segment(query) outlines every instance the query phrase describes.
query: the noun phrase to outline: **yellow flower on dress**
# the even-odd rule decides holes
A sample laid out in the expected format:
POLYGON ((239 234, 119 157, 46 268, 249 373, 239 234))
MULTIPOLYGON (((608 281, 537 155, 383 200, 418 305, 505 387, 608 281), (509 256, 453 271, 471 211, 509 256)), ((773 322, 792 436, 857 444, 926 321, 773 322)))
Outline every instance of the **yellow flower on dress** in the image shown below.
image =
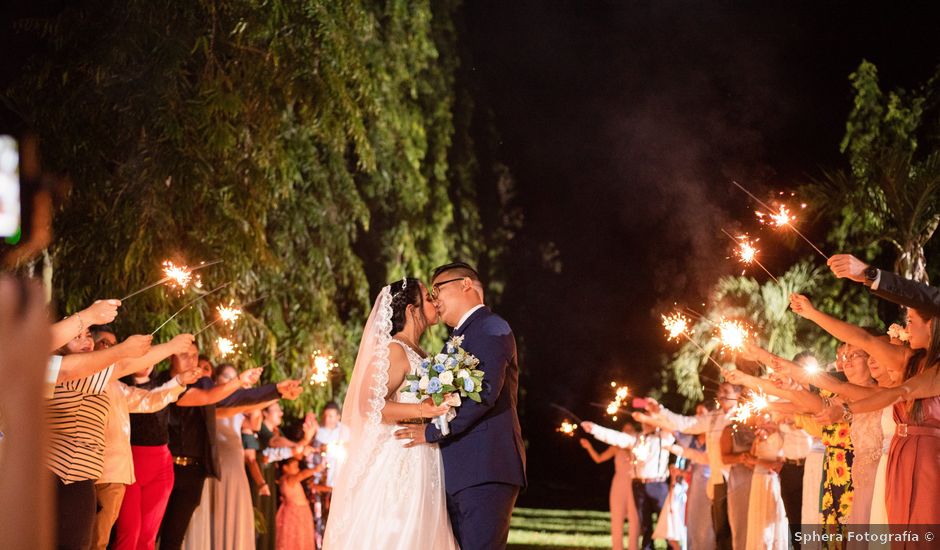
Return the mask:
POLYGON ((840 515, 847 520, 848 516, 849 516, 854 498, 854 491, 850 491, 844 493, 840 498, 840 515))
POLYGON ((833 503, 833 498, 831 493, 827 491, 824 493, 821 504, 822 509, 826 510, 830 509, 833 503))

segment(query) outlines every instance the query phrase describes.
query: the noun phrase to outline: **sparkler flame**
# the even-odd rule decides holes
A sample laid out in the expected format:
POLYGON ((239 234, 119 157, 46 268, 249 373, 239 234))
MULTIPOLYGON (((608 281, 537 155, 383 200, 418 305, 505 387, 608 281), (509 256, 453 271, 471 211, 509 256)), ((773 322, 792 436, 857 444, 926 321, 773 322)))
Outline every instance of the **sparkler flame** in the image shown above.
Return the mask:
POLYGON ((740 241, 736 253, 741 262, 745 264, 750 264, 755 260, 756 256, 759 251, 754 247, 753 243, 744 236, 737 237, 740 241))
POLYGON ((324 385, 329 382, 329 376, 331 371, 339 365, 333 361, 333 357, 325 355, 318 349, 311 357, 311 362, 313 371, 309 379, 309 384, 324 385))
POLYGON ((629 394, 629 388, 626 386, 617 387, 613 381, 611 386, 616 388, 614 398, 608 405, 606 409, 606 413, 612 416, 613 421, 618 419, 616 415, 623 406, 629 394))
POLYGON ((761 223, 772 225, 776 227, 781 227, 792 223, 796 221, 796 217, 791 214, 788 208, 784 205, 780 205, 777 212, 766 213, 757 210, 756 214, 761 223))
POLYGON ((234 342, 228 338, 220 337, 217 341, 217 348, 219 352, 223 357, 231 354, 235 352, 236 346, 234 342))
POLYGON ((719 338, 723 345, 728 349, 735 351, 741 351, 749 335, 749 331, 745 325, 738 321, 733 321, 725 319, 718 324, 719 338))
POLYGON ((689 319, 677 311, 668 316, 662 315, 662 319, 663 325, 668 334, 667 339, 670 340, 678 340, 679 336, 685 334, 689 328, 689 319))
POLYGON ((241 316, 242 310, 230 303, 229 306, 219 305, 217 308, 217 312, 220 318, 223 323, 232 324, 241 316))
POLYGON ((325 455, 329 458, 334 459, 337 463, 341 464, 345 462, 348 455, 348 452, 343 441, 333 442, 326 445, 325 455))
POLYGON ((560 426, 556 431, 572 438, 577 428, 577 424, 571 423, 567 420, 563 420, 560 426))
POLYGON ((170 260, 163 261, 164 270, 163 268, 164 274, 170 284, 181 290, 183 289, 193 280, 191 269, 184 265, 177 266, 170 260))
POLYGON ((765 410, 769 404, 766 394, 760 392, 750 394, 748 398, 741 402, 735 407, 732 419, 736 423, 744 424, 755 414, 765 410))

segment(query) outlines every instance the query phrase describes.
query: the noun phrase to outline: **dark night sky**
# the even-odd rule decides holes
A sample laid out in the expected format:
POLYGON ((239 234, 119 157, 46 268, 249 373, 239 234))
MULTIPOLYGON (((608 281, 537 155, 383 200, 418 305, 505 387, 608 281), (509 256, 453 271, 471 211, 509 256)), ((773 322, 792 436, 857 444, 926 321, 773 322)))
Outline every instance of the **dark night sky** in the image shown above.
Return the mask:
MULTIPOLYGON (((701 2, 654 0, 613 2, 467 2, 464 42, 470 51, 469 74, 478 90, 478 102, 492 109, 501 141, 499 154, 514 174, 527 223, 518 247, 548 240, 558 244, 564 268, 557 276, 526 260, 514 264, 501 311, 510 321, 524 349, 524 433, 529 442, 531 488, 520 500, 521 505, 606 507, 606 487, 612 467, 595 467, 577 443, 552 432, 560 418, 548 405, 557 402, 586 417, 601 420, 601 411, 588 403, 607 399, 609 381, 616 379, 639 392, 655 383, 662 355, 671 349, 662 336, 657 314, 672 301, 701 302, 718 277, 735 271, 719 228, 753 220, 748 202, 729 182, 735 178, 764 193, 789 188, 844 161, 838 150, 852 96, 847 77, 864 57, 878 65, 884 88, 911 87, 927 80, 940 58, 936 12, 930 14, 925 4, 864 6, 854 2, 701 2)), ((804 250, 791 251, 779 244, 762 254, 771 270, 783 271, 804 250)), ((808 229, 821 239, 825 226, 808 229)))

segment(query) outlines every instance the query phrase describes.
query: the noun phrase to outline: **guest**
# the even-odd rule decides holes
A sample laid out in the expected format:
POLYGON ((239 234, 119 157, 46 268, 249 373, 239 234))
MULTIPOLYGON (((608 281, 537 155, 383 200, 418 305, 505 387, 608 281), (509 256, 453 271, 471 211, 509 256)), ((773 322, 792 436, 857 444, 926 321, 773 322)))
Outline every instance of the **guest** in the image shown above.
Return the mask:
MULTIPOLYGON (((173 455, 174 473, 173 487, 160 528, 160 550, 178 550, 195 509, 200 502, 206 477, 219 477, 219 466, 216 442, 215 408, 253 404, 271 400, 279 397, 296 398, 300 392, 299 383, 291 380, 250 389, 232 390, 248 383, 253 384, 260 372, 260 368, 243 372, 238 378, 218 387, 209 377, 200 378, 169 410, 169 449, 173 455), (247 374, 248 380, 240 379, 247 374), (222 389, 216 395, 215 389, 222 389)), ((198 352, 194 344, 186 353, 174 355, 171 365, 170 375, 196 367, 198 363, 198 352)))
MULTIPOLYGON (((587 439, 581 438, 580 443, 597 465, 614 458, 615 473, 610 485, 609 500, 611 523, 612 550, 623 550, 624 520, 628 522, 628 550, 636 550, 638 534, 638 516, 632 488, 633 474, 633 457, 631 452, 627 449, 616 446, 610 446, 599 455, 587 439)), ((622 428, 623 432, 632 435, 636 435, 636 431, 632 424, 627 423, 622 428)))
POLYGON ((639 522, 639 529, 642 539, 642 549, 647 550, 653 549, 653 515, 662 510, 669 492, 669 449, 676 441, 671 433, 665 432, 650 424, 642 424, 642 433, 638 436, 605 428, 590 422, 582 422, 582 428, 599 440, 610 445, 631 449, 634 459, 634 467, 633 490, 639 522))
POLYGON ((132 336, 120 344, 104 350, 94 351, 94 344, 87 326, 58 352, 62 355, 94 354, 95 360, 84 364, 95 371, 90 376, 56 384, 53 397, 46 402, 45 416, 50 435, 46 456, 46 465, 55 477, 57 496, 57 539, 59 548, 84 550, 91 544, 96 512, 95 481, 101 476, 103 469, 106 422, 110 406, 105 390, 112 375, 123 375, 127 369, 139 368, 139 364, 132 361, 145 355, 150 349, 150 336, 132 336), (109 365, 98 371, 101 364, 109 365))
POLYGON ((326 484, 332 487, 334 481, 344 462, 346 449, 345 445, 350 436, 348 428, 341 424, 340 407, 335 403, 327 403, 322 411, 323 421, 316 433, 316 442, 325 447, 326 457, 328 468, 326 472, 327 477, 326 484))
POLYGON ((281 503, 276 516, 276 550, 316 550, 317 546, 315 540, 313 518, 308 501, 301 484, 302 481, 323 470, 328 465, 324 462, 317 468, 300 470, 300 461, 296 458, 291 458, 281 463, 281 471, 278 483, 281 503))
POLYGON ((753 459, 754 467, 750 490, 748 518, 749 518, 746 550, 787 550, 789 546, 788 522, 782 498, 778 473, 783 463, 783 439, 772 420, 767 415, 758 419, 751 455, 753 459))
POLYGON ((685 469, 688 462, 685 458, 677 458, 676 465, 669 466, 670 478, 669 492, 662 509, 659 513, 652 538, 666 541, 668 546, 674 550, 684 550, 688 548, 688 533, 685 519, 688 493, 688 473, 685 469))
MULTIPOLYGON (((105 446, 102 476, 94 483, 98 508, 93 536, 92 548, 103 550, 108 544, 112 528, 119 514, 126 487, 134 482, 134 469, 130 443, 130 412, 145 413, 161 410, 177 398, 186 389, 186 385, 195 381, 198 373, 194 370, 182 373, 162 386, 149 390, 130 387, 115 378, 110 381, 106 391, 110 407, 105 434, 105 446)), ((185 349, 191 344, 192 336, 184 333, 166 343, 153 346, 146 357, 155 364, 175 353, 185 349)), ((117 345, 117 337, 108 324, 90 327, 96 350, 103 350, 117 345)))
MULTIPOLYGON (((670 448, 670 452, 680 457, 687 459, 691 465, 689 485, 688 489, 686 521, 689 547, 695 550, 714 550, 716 543, 713 524, 710 512, 712 506, 708 496, 709 479, 711 474, 706 446, 706 437, 704 433, 693 436, 677 436, 677 444, 670 448)), ((696 416, 701 417, 708 415, 710 411, 703 403, 696 405, 696 416)))

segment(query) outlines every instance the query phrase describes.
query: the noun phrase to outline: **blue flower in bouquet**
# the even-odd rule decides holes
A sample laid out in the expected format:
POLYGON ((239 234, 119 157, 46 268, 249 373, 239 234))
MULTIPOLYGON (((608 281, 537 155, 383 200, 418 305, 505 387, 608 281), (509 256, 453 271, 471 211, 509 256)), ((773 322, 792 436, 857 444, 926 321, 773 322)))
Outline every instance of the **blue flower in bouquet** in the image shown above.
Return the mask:
POLYGON ((427 392, 430 394, 436 393, 441 391, 443 386, 441 382, 438 378, 431 378, 428 385, 427 392))
POLYGON ((455 348, 452 342, 448 342, 446 345, 446 351, 449 355, 450 354, 454 353, 455 349, 455 348))
POLYGON ((463 389, 467 392, 473 392, 474 390, 474 381, 470 378, 468 377, 463 379, 463 384, 464 388, 463 389))
POLYGON ((457 364, 457 360, 452 357, 450 357, 444 362, 444 366, 449 369, 454 368, 457 364))
POLYGON ((442 373, 445 369, 444 365, 440 363, 438 363, 433 366, 433 369, 438 373, 442 373))
POLYGON ((413 393, 417 393, 419 390, 419 381, 415 380, 410 383, 410 387, 409 391, 413 393))

